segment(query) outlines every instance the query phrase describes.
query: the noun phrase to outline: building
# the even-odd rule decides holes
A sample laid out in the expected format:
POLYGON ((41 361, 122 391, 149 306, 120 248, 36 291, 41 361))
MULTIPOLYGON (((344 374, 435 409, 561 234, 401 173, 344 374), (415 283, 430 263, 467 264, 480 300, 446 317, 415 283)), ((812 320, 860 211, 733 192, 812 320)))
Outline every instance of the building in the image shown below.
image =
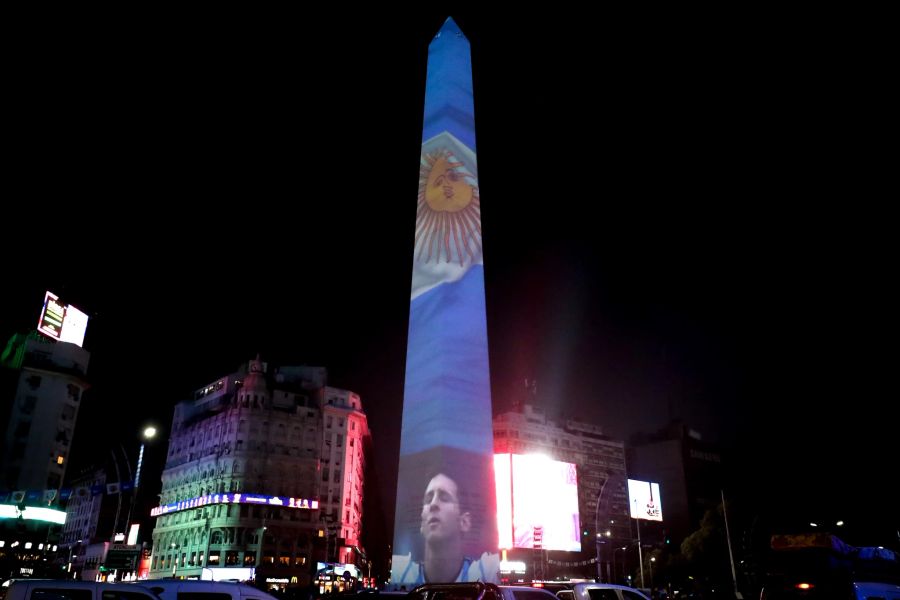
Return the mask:
POLYGON ((667 539, 676 548, 686 536, 698 529, 706 511, 717 506, 721 501, 721 492, 725 477, 723 453, 720 448, 703 440, 701 434, 679 421, 674 421, 664 428, 651 434, 639 434, 632 439, 629 447, 628 462, 632 479, 659 482, 663 517, 663 523, 642 522, 642 531, 646 540, 654 544, 665 544, 667 539))
POLYGON ((633 539, 627 501, 627 482, 624 443, 605 436, 601 428, 595 425, 571 419, 556 421, 549 418, 542 409, 532 404, 519 404, 510 411, 495 415, 493 421, 495 453, 542 454, 556 460, 576 464, 578 484, 578 501, 582 540, 580 554, 569 552, 537 553, 539 560, 535 560, 535 552, 528 550, 514 550, 509 555, 532 566, 524 579, 549 579, 557 576, 592 577, 597 575, 597 558, 599 554, 604 576, 610 563, 613 548, 628 543, 633 539))
POLYGON ((152 512, 158 518, 153 532, 149 577, 156 578, 172 576, 246 580, 254 573, 258 581, 309 584, 316 561, 353 563, 362 551, 358 544, 363 521, 362 507, 368 424, 358 394, 326 386, 326 369, 314 367, 283 367, 271 369, 258 358, 242 368, 196 391, 193 399, 176 405, 166 463, 162 478, 160 506, 152 512))
POLYGON ((59 527, 66 516, 59 508, 62 484, 68 464, 69 453, 82 396, 88 385, 86 377, 90 354, 76 344, 51 340, 34 333, 13 336, 0 358, 3 367, 0 379, 0 428, 4 436, 0 444, 0 573, 9 576, 50 576, 56 556, 59 527))
POLYGON ((12 399, 6 400, 4 439, 0 459, 0 489, 7 491, 41 491, 43 500, 43 493, 58 492, 64 478, 82 394, 88 387, 86 375, 91 354, 76 344, 54 341, 34 334, 20 340, 19 360, 7 364, 19 373, 12 399))

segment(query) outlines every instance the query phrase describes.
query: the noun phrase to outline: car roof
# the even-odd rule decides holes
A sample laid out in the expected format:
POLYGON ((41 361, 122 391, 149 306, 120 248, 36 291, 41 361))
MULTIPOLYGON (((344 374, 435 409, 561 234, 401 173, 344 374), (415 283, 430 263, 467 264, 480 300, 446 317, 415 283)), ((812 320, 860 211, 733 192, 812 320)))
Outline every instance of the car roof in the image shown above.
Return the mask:
POLYGON ((589 582, 575 583, 573 587, 576 591, 576 596, 578 596, 581 591, 593 589, 612 589, 628 591, 639 594, 647 598, 647 594, 643 590, 627 586, 615 584, 589 582))
POLYGON ((154 591, 157 589, 161 592, 172 592, 181 589, 196 587, 216 591, 236 590, 242 596, 248 595, 261 596, 268 598, 274 598, 265 591, 245 583, 224 581, 196 580, 166 579, 152 579, 132 582, 132 584, 154 591))

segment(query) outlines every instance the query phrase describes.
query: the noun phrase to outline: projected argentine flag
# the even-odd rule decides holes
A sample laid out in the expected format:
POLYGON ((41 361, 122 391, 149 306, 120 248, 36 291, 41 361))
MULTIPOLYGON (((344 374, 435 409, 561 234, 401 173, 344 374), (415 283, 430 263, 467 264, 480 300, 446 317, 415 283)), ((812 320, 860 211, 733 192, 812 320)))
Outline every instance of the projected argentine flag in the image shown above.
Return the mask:
POLYGON ((430 43, 416 224, 393 559, 392 582, 394 588, 429 581, 497 581, 499 562, 493 463, 493 444, 480 211, 469 42, 450 18, 430 43), (440 573, 450 555, 453 568, 440 573), (433 499, 442 493, 446 507, 433 499), (428 560, 440 554, 443 561, 428 560), (445 521, 444 514, 456 515, 445 521))

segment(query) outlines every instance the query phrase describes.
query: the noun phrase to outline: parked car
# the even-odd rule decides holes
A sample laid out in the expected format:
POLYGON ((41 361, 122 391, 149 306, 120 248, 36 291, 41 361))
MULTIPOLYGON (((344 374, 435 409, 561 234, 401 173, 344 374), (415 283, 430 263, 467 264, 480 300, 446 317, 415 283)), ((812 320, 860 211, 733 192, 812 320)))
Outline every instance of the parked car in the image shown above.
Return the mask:
POLYGON ((21 579, 11 581, 5 600, 160 600, 160 598, 150 590, 137 588, 129 584, 121 583, 115 583, 63 580, 21 579))
POLYGON ((639 591, 631 587, 613 584, 585 582, 587 583, 577 583, 573 585, 572 590, 562 590, 556 593, 558 600, 649 600, 648 596, 639 591))
POLYGON ((233 582, 197 580, 158 579, 156 580, 143 580, 135 582, 129 585, 146 589, 154 593, 162 600, 277 600, 275 597, 257 588, 244 584, 233 582))
POLYGON ((557 600, 556 596, 547 590, 540 587, 529 586, 499 585, 478 582, 466 583, 437 584, 425 584, 416 588, 409 593, 410 600, 557 600))
POLYGON ((489 583, 475 582, 460 582, 443 584, 427 583, 414 588, 407 596, 409 600, 502 600, 502 593, 497 585, 489 583))
POLYGON ((549 591, 543 588, 528 586, 498 585, 500 591, 502 600, 556 600, 556 596, 549 591))

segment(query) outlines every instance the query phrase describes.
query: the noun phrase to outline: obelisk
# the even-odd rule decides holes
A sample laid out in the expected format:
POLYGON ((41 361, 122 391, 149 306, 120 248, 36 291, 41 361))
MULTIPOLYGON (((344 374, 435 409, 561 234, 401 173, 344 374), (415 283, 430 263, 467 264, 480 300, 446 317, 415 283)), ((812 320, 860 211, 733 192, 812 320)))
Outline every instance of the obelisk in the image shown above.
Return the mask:
POLYGON ((420 583, 476 580, 497 582, 499 569, 493 461, 493 442, 479 193, 478 189, 470 44, 456 23, 449 17, 429 46, 416 224, 392 568, 391 587, 410 589, 420 583))

